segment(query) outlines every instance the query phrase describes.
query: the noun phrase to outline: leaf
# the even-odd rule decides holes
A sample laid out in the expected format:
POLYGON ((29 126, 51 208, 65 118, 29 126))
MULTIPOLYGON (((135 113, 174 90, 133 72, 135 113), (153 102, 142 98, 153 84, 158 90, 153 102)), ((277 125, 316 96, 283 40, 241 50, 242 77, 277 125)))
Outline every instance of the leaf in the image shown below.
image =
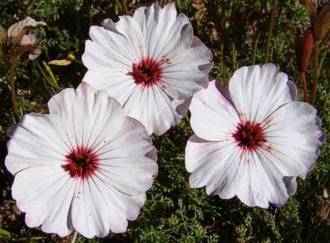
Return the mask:
POLYGON ((73 62, 71 60, 65 59, 62 59, 58 60, 53 60, 47 63, 50 65, 63 66, 65 66, 69 65, 73 62))
POLYGON ((59 59, 53 60, 48 62, 49 65, 64 66, 70 65, 72 62, 76 60, 76 58, 74 54, 73 53, 69 53, 65 59, 59 59))

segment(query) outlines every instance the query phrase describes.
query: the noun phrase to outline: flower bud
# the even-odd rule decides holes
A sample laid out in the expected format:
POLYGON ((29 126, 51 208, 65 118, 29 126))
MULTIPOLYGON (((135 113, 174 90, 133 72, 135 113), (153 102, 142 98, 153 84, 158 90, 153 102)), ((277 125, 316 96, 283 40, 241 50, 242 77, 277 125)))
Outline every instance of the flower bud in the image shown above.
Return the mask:
POLYGON ((322 41, 329 31, 330 29, 330 3, 325 3, 321 5, 316 8, 312 2, 311 0, 305 0, 307 9, 310 16, 311 22, 311 26, 314 39, 316 42, 321 41, 322 41))
POLYGON ((314 36, 316 41, 322 41, 329 31, 330 29, 330 4, 326 4, 326 5, 319 7, 317 11, 317 15, 315 16, 315 20, 313 28, 314 32, 314 36))
POLYGON ((303 73, 307 71, 308 66, 313 47, 313 36, 310 30, 309 29, 305 31, 303 35, 302 35, 298 33, 297 34, 295 38, 295 47, 297 64, 297 68, 299 72, 303 73))

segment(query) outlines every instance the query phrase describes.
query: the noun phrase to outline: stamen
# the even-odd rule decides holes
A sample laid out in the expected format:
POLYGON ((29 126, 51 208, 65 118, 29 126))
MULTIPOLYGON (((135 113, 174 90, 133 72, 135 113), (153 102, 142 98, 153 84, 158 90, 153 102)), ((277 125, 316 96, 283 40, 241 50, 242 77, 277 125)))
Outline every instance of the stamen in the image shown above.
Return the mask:
POLYGON ((150 58, 146 58, 141 60, 137 63, 133 64, 132 71, 130 74, 132 75, 134 79, 136 84, 141 84, 146 87, 152 86, 160 81, 162 70, 159 63, 156 61, 150 58))
POLYGON ((259 123, 252 122, 248 121, 244 121, 244 122, 239 123, 236 130, 233 134, 233 136, 235 140, 239 147, 240 147, 244 150, 247 150, 251 152, 256 150, 263 145, 266 141, 264 130, 260 125, 259 123))
POLYGON ((82 147, 78 147, 78 148, 72 151, 71 152, 71 153, 66 156, 66 160, 67 164, 63 165, 64 170, 69 172, 71 177, 86 179, 94 174, 94 173, 97 168, 99 162, 97 157, 95 153, 89 148, 82 147))

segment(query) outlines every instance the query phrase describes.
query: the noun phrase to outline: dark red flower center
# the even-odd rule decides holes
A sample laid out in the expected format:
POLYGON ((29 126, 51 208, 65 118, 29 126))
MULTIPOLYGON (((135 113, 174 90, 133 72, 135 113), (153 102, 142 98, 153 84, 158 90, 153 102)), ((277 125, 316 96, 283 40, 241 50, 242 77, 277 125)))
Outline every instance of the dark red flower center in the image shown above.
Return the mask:
POLYGON ((241 147, 243 150, 254 151, 256 150, 263 145, 266 141, 264 130, 260 125, 259 123, 252 122, 248 121, 244 121, 244 122, 239 123, 236 130, 233 135, 234 138, 239 147, 241 147))
POLYGON ((73 150, 66 157, 66 162, 68 163, 63 166, 64 170, 69 172, 70 176, 72 177, 85 179, 93 175, 98 166, 99 161, 96 155, 91 148, 79 147, 78 148, 73 150))
POLYGON ((162 71, 159 62, 156 61, 150 58, 145 58, 141 60, 133 65, 131 74, 132 75, 134 79, 136 84, 142 84, 143 86, 147 86, 147 87, 155 84, 159 82, 161 77, 162 71))

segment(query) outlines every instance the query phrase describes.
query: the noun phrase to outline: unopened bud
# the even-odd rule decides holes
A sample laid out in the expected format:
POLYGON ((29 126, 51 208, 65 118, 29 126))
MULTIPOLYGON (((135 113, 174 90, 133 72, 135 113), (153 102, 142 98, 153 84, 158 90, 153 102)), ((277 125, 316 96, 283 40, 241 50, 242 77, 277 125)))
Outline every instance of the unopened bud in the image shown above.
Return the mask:
POLYGON ((327 4, 318 8, 317 15, 315 16, 314 27, 313 26, 314 32, 314 36, 316 41, 322 41, 329 31, 330 29, 330 4, 327 4))
POLYGON ((302 35, 301 35, 297 33, 295 40, 295 47, 297 64, 297 68, 299 72, 303 73, 307 71, 309 62, 313 47, 313 36, 310 30, 306 30, 304 34, 302 35))
POLYGON ((307 9, 310 16, 311 22, 311 27, 314 38, 316 42, 322 41, 329 31, 330 29, 330 3, 325 3, 321 5, 316 8, 314 4, 313 4, 311 0, 305 0, 307 9))

